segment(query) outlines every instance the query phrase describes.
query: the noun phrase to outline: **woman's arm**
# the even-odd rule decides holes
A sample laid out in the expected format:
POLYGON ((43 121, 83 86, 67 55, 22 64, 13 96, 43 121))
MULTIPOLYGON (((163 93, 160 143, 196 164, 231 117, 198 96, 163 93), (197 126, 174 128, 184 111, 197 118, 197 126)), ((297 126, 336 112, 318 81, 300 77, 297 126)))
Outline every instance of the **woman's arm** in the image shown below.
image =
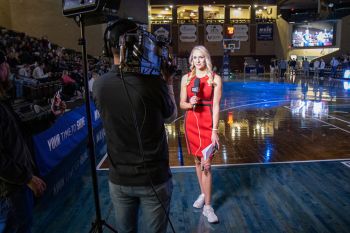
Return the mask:
POLYGON ((187 102, 187 74, 183 76, 181 82, 180 99, 180 108, 186 110, 191 109, 193 107, 191 103, 187 102))
POLYGON ((217 145, 219 147, 218 129, 219 125, 219 118, 220 106, 220 102, 222 94, 222 81, 220 76, 216 75, 215 75, 214 79, 214 83, 216 84, 214 88, 213 105, 213 120, 212 135, 211 140, 212 138, 212 143, 217 145))

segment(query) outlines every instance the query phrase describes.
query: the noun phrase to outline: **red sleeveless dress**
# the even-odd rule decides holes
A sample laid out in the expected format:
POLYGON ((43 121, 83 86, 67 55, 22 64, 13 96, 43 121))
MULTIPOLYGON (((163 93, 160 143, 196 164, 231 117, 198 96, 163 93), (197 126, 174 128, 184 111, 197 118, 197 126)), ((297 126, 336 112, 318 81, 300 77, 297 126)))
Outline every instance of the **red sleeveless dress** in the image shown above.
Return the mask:
MULTIPOLYGON (((212 143, 211 139, 213 122, 212 117, 213 93, 213 86, 208 84, 208 76, 205 76, 200 79, 199 93, 198 91, 197 96, 200 99, 196 105, 195 109, 190 109, 186 111, 185 118, 185 136, 187 145, 188 153, 194 156, 203 157, 202 150, 212 143)), ((192 78, 190 82, 187 86, 187 101, 195 94, 192 91, 192 87, 194 86, 194 82, 195 78, 192 78)))

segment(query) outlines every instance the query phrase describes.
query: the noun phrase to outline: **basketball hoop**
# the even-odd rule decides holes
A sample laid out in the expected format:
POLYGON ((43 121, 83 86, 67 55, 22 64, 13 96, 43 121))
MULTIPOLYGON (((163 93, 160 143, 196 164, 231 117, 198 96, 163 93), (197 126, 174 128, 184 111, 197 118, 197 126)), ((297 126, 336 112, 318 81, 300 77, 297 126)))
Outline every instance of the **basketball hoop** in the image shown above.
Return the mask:
POLYGON ((239 50, 240 48, 240 40, 231 38, 232 39, 223 39, 223 47, 224 51, 231 51, 229 52, 234 53, 235 50, 239 50))

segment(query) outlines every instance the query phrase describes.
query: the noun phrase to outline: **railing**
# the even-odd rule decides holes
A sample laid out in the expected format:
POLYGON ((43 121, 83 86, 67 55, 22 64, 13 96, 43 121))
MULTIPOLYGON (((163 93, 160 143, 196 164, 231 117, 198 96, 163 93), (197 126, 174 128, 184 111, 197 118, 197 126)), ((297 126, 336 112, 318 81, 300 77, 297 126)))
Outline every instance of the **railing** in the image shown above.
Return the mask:
POLYGON ((178 19, 177 22, 177 24, 188 24, 186 23, 191 24, 196 24, 200 21, 197 19, 178 19))
POLYGON ((258 23, 275 23, 276 21, 276 19, 268 18, 256 18, 255 22, 256 21, 258 23))
POLYGON ((224 23, 224 19, 205 19, 205 23, 208 24, 215 24, 213 23, 218 24, 223 24, 224 23))
POLYGON ((230 19, 230 24, 250 24, 251 20, 249 19, 230 19))
POLYGON ((151 24, 170 24, 174 21, 165 19, 161 19, 159 20, 151 20, 151 24))

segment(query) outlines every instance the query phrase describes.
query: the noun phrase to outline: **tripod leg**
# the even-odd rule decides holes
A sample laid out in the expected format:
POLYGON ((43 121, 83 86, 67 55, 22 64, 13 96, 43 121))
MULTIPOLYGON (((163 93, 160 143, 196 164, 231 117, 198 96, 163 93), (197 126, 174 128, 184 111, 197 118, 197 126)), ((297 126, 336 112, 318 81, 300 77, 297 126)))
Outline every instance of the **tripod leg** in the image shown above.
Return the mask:
POLYGON ((107 221, 102 220, 102 225, 103 225, 109 229, 109 230, 113 232, 118 233, 117 230, 115 230, 112 226, 107 223, 105 222, 107 221))
POLYGON ((89 232, 90 233, 94 233, 98 232, 98 228, 96 223, 93 223, 91 228, 89 232))

